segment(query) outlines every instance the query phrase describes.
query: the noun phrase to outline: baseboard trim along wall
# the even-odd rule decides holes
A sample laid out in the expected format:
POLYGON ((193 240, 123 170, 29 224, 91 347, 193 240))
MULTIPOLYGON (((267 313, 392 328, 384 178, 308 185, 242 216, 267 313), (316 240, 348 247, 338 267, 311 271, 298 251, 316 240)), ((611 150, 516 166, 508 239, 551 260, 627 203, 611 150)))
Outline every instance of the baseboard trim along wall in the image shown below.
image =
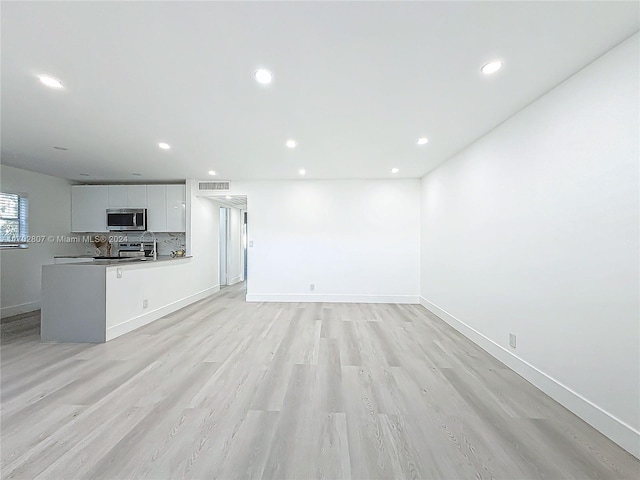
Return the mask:
POLYGON ((289 302, 312 303, 316 302, 333 303, 387 303, 410 304, 419 304, 419 296, 415 295, 385 295, 351 294, 246 294, 246 302, 289 302))
POLYGON ((640 459, 640 433, 631 426, 618 419, 579 394, 538 369, 479 332, 438 306, 424 298, 420 296, 420 304, 487 352, 510 368, 562 405, 636 457, 640 459))
POLYGON ((0 318, 5 318, 41 309, 39 300, 38 302, 32 302, 18 305, 3 307, 0 310, 0 318))
POLYGON ((220 286, 216 285, 195 294, 188 296, 157 309, 108 328, 106 332, 106 341, 108 341, 139 328, 193 303, 216 293, 220 291, 220 286))

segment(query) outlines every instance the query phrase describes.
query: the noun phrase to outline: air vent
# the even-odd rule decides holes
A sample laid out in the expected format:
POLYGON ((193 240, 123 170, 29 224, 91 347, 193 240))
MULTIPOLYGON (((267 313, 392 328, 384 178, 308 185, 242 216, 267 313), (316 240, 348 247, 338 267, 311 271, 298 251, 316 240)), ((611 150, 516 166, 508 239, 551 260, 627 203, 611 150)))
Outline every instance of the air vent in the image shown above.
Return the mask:
POLYGON ((216 181, 214 182, 199 182, 199 191, 230 191, 230 181, 216 181))

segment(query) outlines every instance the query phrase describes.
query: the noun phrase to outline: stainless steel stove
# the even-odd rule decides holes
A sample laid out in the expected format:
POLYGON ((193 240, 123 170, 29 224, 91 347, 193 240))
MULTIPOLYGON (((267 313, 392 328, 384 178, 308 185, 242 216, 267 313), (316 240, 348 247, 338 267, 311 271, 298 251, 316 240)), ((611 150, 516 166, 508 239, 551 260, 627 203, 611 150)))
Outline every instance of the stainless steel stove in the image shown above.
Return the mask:
POLYGON ((118 257, 140 257, 144 256, 149 257, 153 256, 154 242, 144 242, 143 251, 141 251, 141 242, 126 242, 124 243, 120 243, 118 247, 118 257))

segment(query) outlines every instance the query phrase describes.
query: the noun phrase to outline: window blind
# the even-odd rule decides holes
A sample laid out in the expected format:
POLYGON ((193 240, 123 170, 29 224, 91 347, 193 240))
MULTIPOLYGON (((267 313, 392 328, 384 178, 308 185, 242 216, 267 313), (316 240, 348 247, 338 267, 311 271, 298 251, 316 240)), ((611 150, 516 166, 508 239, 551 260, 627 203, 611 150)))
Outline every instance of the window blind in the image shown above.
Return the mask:
POLYGON ((0 246, 8 248, 15 247, 26 248, 28 239, 28 197, 24 194, 4 193, 0 193, 0 246))

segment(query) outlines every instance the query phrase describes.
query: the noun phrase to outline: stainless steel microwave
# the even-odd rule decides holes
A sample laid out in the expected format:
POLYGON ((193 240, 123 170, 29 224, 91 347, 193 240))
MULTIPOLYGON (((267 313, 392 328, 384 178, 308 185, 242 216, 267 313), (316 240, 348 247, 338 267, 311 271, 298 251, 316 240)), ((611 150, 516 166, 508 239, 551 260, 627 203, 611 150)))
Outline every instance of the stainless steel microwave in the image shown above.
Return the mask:
POLYGON ((141 208, 124 208, 122 209, 107 209, 107 226, 110 231, 147 231, 147 209, 141 208))

